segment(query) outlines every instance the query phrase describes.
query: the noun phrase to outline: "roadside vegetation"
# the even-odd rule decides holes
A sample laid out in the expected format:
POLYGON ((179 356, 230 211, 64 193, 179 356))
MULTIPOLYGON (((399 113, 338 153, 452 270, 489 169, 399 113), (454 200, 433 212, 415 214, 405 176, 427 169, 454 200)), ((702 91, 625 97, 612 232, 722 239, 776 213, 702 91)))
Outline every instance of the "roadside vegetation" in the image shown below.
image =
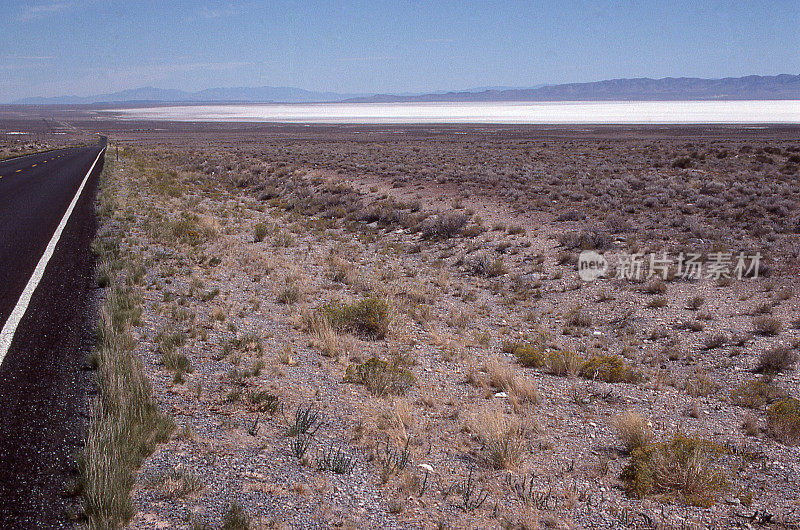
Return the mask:
POLYGON ((151 384, 141 362, 133 352, 135 341, 131 328, 141 324, 142 300, 136 289, 136 275, 132 273, 131 260, 120 247, 125 236, 125 213, 117 200, 113 161, 107 160, 101 179, 98 208, 103 226, 94 244, 99 264, 97 277, 99 285, 106 289, 97 326, 97 341, 90 362, 96 370, 98 396, 91 406, 92 410, 89 431, 80 461, 80 470, 86 517, 90 528, 116 528, 128 523, 135 513, 130 492, 136 483, 136 472, 143 460, 153 452, 157 444, 165 441, 174 429, 173 421, 160 412, 154 399, 151 384))

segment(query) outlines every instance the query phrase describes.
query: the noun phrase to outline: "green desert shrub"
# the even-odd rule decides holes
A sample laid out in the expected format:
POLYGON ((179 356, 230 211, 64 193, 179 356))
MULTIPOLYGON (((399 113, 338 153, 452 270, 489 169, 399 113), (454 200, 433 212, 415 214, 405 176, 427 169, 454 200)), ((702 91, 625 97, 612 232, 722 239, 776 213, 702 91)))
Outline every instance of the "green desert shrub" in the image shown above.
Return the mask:
POLYGON ((641 379, 641 375, 630 367, 623 359, 615 355, 596 355, 584 363, 581 367, 579 372, 581 376, 590 379, 595 379, 611 383, 626 382, 635 382, 641 379))
POLYGON ((322 313, 334 329, 341 331, 347 331, 373 338, 379 339, 384 338, 388 331, 389 325, 389 307, 386 299, 376 296, 372 296, 359 301, 350 303, 331 302, 322 306, 322 313))
POLYGON ((797 445, 800 441, 800 400, 793 398, 789 398, 780 401, 768 407, 767 412, 767 428, 771 435, 783 443, 790 445, 797 445))
POLYGON ((689 436, 678 432, 670 440, 641 447, 633 450, 630 462, 623 470, 620 477, 628 494, 638 498, 655 496, 664 501, 676 500, 692 505, 709 507, 715 503, 720 495, 728 488, 728 481, 724 473, 715 463, 722 450, 714 443, 696 436, 689 436))
POLYGON ((763 379, 746 381, 738 385, 730 391, 732 404, 753 409, 761 409, 768 404, 785 397, 785 393, 771 380, 767 379, 763 379))
POLYGON ((514 345, 514 346, 511 352, 522 366, 533 368, 541 368, 546 364, 547 356, 543 350, 533 345, 523 344, 514 345))
POLYGON ((399 358, 391 362, 385 361, 376 357, 372 357, 366 361, 349 365, 346 370, 345 381, 358 384, 362 384, 373 394, 381 396, 389 394, 403 394, 415 381, 415 377, 411 372, 405 369, 399 358))

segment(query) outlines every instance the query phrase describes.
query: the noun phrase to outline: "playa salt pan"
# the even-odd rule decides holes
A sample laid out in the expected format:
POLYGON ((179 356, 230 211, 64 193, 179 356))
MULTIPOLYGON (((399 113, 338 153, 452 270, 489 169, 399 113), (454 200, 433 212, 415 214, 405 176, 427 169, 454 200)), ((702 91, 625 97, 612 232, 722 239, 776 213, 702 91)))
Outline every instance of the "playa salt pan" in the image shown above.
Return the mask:
POLYGON ((361 103, 188 105, 118 109, 108 111, 124 119, 157 120, 197 122, 272 122, 295 123, 422 124, 467 123, 490 124, 761 124, 800 124, 800 101, 794 100, 770 101, 636 101, 614 102, 486 102, 464 103, 361 103))

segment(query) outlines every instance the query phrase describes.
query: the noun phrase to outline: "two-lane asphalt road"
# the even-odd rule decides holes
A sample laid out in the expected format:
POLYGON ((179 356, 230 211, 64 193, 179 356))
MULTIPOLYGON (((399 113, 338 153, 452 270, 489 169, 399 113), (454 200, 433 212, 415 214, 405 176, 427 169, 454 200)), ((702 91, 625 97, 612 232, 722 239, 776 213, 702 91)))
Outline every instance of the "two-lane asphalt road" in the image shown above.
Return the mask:
POLYGON ((92 389, 90 372, 85 369, 85 359, 92 342, 92 298, 94 261, 89 247, 96 230, 94 201, 98 176, 103 166, 104 142, 93 146, 58 150, 0 162, 0 502, 0 528, 51 528, 69 524, 64 511, 71 501, 63 497, 70 481, 75 479, 75 456, 81 447, 87 421, 88 396, 92 389))

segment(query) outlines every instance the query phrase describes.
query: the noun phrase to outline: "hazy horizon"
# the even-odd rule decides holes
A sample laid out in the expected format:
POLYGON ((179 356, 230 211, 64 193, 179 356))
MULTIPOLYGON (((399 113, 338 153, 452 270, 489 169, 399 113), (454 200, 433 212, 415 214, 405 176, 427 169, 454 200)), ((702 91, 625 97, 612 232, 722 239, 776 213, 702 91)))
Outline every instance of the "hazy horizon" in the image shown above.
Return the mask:
POLYGON ((10 1, 0 28, 0 101, 8 102, 28 97, 87 96, 150 86, 191 92, 216 87, 288 86, 314 91, 368 94, 452 91, 491 86, 520 87, 611 79, 681 77, 719 78, 800 72, 800 34, 800 10, 790 2, 669 3, 645 2, 625 7, 610 1, 550 3, 464 2, 350 2, 346 3, 262 1, 160 3, 150 2, 123 3, 89 0, 10 1))

